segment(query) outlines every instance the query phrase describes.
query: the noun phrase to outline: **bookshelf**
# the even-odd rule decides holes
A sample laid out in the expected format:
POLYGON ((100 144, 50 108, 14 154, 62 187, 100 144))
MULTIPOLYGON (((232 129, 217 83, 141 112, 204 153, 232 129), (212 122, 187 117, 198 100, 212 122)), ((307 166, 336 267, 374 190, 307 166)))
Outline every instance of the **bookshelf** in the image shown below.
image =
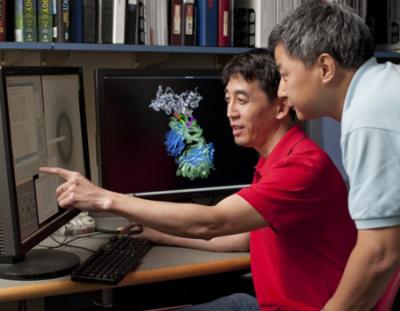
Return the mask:
POLYGON ((26 50, 49 51, 55 50, 60 51, 78 51, 85 52, 83 51, 98 52, 136 52, 159 53, 173 53, 204 54, 220 54, 233 55, 247 51, 250 48, 242 47, 214 47, 192 46, 175 46, 167 45, 163 46, 149 45, 112 44, 82 43, 41 43, 35 42, 31 43, 9 42, 0 42, 0 50, 5 51, 26 50))
MULTIPOLYGON (((214 47, 192 46, 176 46, 168 45, 162 46, 150 45, 110 44, 84 43, 41 43, 37 42, 31 43, 9 42, 0 42, 0 50, 4 52, 11 51, 48 51, 91 52, 125 52, 160 53, 189 54, 202 54, 225 55, 233 55, 245 52, 251 49, 247 47, 214 47)), ((377 50, 374 55, 378 58, 400 58, 400 51, 391 51, 377 50)))

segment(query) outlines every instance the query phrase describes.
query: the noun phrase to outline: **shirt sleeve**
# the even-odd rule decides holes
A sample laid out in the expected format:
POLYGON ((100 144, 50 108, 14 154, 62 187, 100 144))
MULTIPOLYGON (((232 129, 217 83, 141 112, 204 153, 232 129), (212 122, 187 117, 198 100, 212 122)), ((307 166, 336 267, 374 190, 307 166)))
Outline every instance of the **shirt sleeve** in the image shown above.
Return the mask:
POLYGON ((400 172, 400 133, 391 131, 386 129, 372 128, 360 128, 347 134, 342 138, 343 162, 350 179, 349 206, 351 216, 356 223, 358 229, 375 228, 391 226, 400 224, 400 184, 399 180, 400 172))
POLYGON ((274 230, 286 230, 298 226, 305 226, 321 217, 327 207, 326 203, 329 196, 329 191, 330 183, 336 182, 336 188, 343 190, 344 184, 338 172, 326 154, 322 153, 321 151, 315 152, 309 150, 298 154, 289 156, 286 160, 278 163, 265 172, 259 181, 247 188, 241 190, 238 194, 251 204, 265 219, 271 226, 274 230), (330 179, 330 181, 323 182, 330 179))

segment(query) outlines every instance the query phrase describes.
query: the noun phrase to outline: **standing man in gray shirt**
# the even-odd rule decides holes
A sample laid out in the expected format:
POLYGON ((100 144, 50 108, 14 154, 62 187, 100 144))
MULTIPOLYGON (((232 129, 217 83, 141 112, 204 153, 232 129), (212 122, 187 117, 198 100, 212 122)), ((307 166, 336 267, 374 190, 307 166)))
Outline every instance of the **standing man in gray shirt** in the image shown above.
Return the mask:
POLYGON ((350 179, 349 210, 358 230, 358 239, 349 259, 340 283, 333 296, 324 307, 324 311, 371 310, 382 295, 393 274, 399 266, 400 258, 400 153, 400 67, 391 63, 378 64, 373 56, 374 52, 371 34, 365 22, 349 8, 343 6, 322 1, 313 1, 299 7, 288 15, 271 33, 269 40, 270 48, 274 49, 275 57, 281 75, 281 79, 278 96, 287 97, 290 105, 295 109, 299 119, 304 120, 327 116, 342 122, 342 132, 341 143, 344 165, 350 179))

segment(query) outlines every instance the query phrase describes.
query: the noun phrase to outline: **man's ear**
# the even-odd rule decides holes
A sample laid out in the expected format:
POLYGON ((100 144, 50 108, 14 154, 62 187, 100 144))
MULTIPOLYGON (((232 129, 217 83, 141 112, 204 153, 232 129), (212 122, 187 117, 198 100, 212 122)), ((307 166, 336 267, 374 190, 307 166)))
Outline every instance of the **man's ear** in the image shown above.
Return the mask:
POLYGON ((277 109, 276 110, 276 117, 278 120, 282 120, 283 119, 288 115, 291 108, 289 106, 287 102, 287 98, 286 97, 280 98, 278 97, 276 100, 277 109))
POLYGON ((318 67, 320 72, 321 82, 323 83, 327 83, 331 82, 334 78, 336 73, 336 67, 337 65, 335 60, 330 54, 326 53, 322 53, 318 58, 316 62, 316 64, 318 67))

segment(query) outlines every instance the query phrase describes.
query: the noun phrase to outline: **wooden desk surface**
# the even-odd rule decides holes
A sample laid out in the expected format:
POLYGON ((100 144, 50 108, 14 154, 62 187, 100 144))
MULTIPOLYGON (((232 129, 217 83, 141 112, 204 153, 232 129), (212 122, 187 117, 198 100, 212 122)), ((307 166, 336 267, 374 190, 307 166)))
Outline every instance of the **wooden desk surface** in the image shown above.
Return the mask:
MULTIPOLYGON (((183 248, 164 246, 153 246, 143 259, 139 267, 134 271, 128 274, 119 284, 113 287, 119 287, 164 281, 211 274, 249 269, 250 262, 248 253, 226 253, 212 252, 183 248)), ((37 298, 98 290, 112 287, 107 285, 83 283, 71 281, 68 275, 65 277, 36 281, 16 281, 0 279, 0 302, 37 298)), ((81 250, 72 251, 84 259, 90 254, 81 250)))

